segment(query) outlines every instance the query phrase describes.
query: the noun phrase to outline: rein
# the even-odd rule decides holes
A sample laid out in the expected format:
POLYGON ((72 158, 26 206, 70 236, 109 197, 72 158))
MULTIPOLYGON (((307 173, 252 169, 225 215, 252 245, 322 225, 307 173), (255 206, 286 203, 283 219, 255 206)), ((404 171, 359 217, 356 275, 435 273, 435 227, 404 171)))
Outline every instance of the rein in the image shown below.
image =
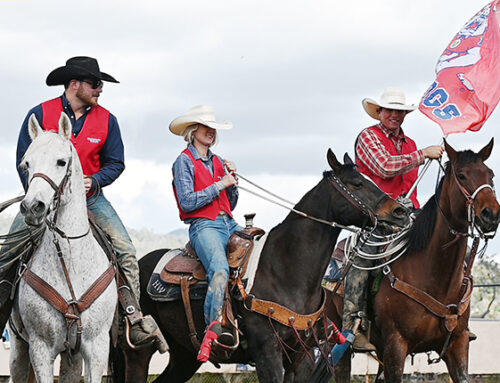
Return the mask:
MULTIPOLYGON (((372 221, 373 227, 376 227, 378 220, 376 213, 361 200, 351 192, 347 188, 339 178, 335 174, 331 173, 328 176, 330 183, 337 191, 353 205, 366 215, 368 215, 372 221)), ((333 221, 330 221, 315 217, 291 207, 287 206, 239 185, 237 185, 238 188, 276 205, 280 206, 301 216, 332 227, 346 230, 358 234, 364 231, 362 229, 345 226, 333 221)), ((258 185, 239 174, 235 173, 235 175, 268 194, 290 205, 295 205, 295 204, 258 185)))

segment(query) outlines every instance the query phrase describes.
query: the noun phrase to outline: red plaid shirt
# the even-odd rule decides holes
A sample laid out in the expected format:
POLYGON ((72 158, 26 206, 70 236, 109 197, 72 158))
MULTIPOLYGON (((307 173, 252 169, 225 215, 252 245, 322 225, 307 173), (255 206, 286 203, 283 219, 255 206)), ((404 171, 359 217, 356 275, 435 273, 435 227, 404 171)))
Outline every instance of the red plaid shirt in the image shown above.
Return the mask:
MULTIPOLYGON (((408 154, 393 156, 389 153, 374 132, 369 127, 361 132, 357 140, 355 149, 357 159, 367 166, 373 173, 382 178, 389 178, 406 173, 418 166, 424 163, 425 158, 422 151, 418 150, 408 154)), ((402 143, 406 141, 406 136, 400 127, 398 135, 387 129, 380 123, 379 126, 386 136, 392 141, 399 152, 401 152, 402 143)))

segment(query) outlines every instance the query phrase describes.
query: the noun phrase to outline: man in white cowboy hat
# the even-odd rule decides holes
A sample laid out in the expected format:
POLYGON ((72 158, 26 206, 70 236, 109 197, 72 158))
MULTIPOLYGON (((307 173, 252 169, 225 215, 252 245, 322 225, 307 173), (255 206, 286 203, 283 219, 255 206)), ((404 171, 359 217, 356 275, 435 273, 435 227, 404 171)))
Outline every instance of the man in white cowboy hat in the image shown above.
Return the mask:
MULTIPOLYGON (((357 138, 355 146, 356 163, 359 171, 369 177, 385 192, 395 199, 405 197, 418 177, 418 166, 422 165, 426 158, 436 159, 441 157, 445 148, 435 145, 419 150, 414 141, 404 133, 401 126, 407 114, 415 110, 417 106, 406 104, 405 96, 402 90, 395 88, 386 88, 382 94, 379 103, 367 97, 361 101, 366 113, 380 122, 363 130, 357 138)), ((352 267, 346 277, 345 286, 343 324, 343 330, 351 330, 355 327, 355 323, 365 317, 366 301, 365 297, 369 272, 352 267)), ((374 351, 375 347, 360 330, 356 335, 353 348, 358 351, 374 351)), ((407 205, 413 205, 414 209, 420 207, 415 189, 409 200, 402 201, 407 205)), ((355 264, 369 266, 364 259, 356 258, 355 264)))
MULTIPOLYGON (((28 130, 28 118, 34 114, 43 130, 57 131, 59 118, 63 112, 69 116, 73 126, 71 140, 77 151, 85 175, 84 181, 88 207, 95 221, 111 238, 119 265, 130 288, 121 290, 120 301, 130 323, 130 340, 137 345, 154 343, 161 352, 166 352, 167 346, 154 320, 149 316, 143 317, 137 301, 140 295, 139 270, 134 247, 125 227, 111 204, 104 196, 101 189, 115 181, 124 169, 124 148, 118 123, 115 116, 97 103, 103 89, 103 81, 118 83, 115 78, 101 71, 96 59, 85 56, 77 56, 67 60, 65 65, 54 69, 47 77, 46 82, 47 86, 64 85, 64 92, 61 96, 37 105, 28 112, 20 131, 17 149, 17 165, 20 178, 26 190, 28 181, 26 172, 18 167, 31 141, 28 130)), ((19 213, 11 226, 11 232, 22 229, 24 223, 23 216, 19 213)), ((2 268, 0 263, 0 281, 2 268)), ((3 325, 0 317, 0 329, 3 325)), ((0 296, 0 309, 2 304, 0 296)))
POLYGON ((243 229, 232 219, 232 211, 235 207, 238 199, 237 180, 235 175, 236 167, 232 161, 224 160, 209 149, 216 143, 217 131, 232 129, 231 122, 216 122, 213 107, 200 105, 192 108, 185 114, 173 120, 169 126, 170 132, 184 137, 188 145, 177 158, 173 165, 173 184, 175 197, 178 205, 181 220, 190 225, 189 230, 190 244, 195 250, 206 270, 209 284, 204 309, 207 328, 198 356, 198 361, 205 362, 209 360, 213 340, 218 339, 224 343, 222 336, 226 335, 221 325, 222 310, 229 273, 229 267, 226 255, 227 244, 231 235, 236 231, 243 229))

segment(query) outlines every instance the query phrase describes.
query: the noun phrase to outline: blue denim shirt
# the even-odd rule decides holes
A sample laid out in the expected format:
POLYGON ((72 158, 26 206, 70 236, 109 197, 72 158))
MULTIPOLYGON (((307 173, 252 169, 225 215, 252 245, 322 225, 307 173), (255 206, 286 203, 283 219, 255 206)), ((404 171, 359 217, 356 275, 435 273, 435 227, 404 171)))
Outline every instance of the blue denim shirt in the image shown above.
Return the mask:
MULTIPOLYGON (((217 182, 200 191, 194 192, 194 177, 195 167, 190 157, 186 153, 181 153, 177 158, 172 167, 173 175, 173 182, 176 190, 180 205, 185 212, 190 212, 198 209, 210 203, 219 196, 220 192, 217 182)), ((197 150, 193 145, 189 145, 188 148, 196 160, 201 159, 209 171, 213 174, 213 160, 214 154, 209 150, 206 158, 200 156, 197 150)), ((239 194, 237 187, 233 186, 226 189, 232 211, 236 206, 239 194)), ((190 223, 194 219, 188 219, 184 223, 190 223)), ((224 159, 218 156, 222 163, 224 159)))
MULTIPOLYGON (((118 123, 116 117, 110 113, 109 124, 109 130, 107 139, 100 153, 101 166, 101 170, 97 173, 93 175, 101 187, 107 186, 116 180, 123 171, 125 167, 124 160, 124 148, 118 123)), ((29 118, 33 112, 41 126, 43 119, 43 109, 40 103, 29 111, 22 125, 18 140, 16 160, 16 166, 25 191, 27 187, 27 177, 26 173, 19 169, 19 165, 31 141, 28 128, 29 118)), ((64 111, 70 118, 73 127, 72 132, 75 137, 80 133, 87 116, 92 107, 88 108, 82 117, 77 120, 69 102, 63 93, 62 98, 64 111)))

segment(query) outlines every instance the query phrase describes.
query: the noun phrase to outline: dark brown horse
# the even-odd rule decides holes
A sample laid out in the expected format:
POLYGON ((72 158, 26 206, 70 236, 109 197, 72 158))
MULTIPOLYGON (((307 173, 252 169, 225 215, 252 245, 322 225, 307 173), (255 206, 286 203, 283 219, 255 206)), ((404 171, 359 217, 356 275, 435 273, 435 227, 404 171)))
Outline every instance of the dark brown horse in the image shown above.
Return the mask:
MULTIPOLYGON (((275 302, 297 313, 308 314, 316 312, 322 306, 323 292, 321 281, 341 229, 291 212, 282 223, 272 229, 263 248, 251 293, 257 298, 275 302)), ((379 226, 405 226, 409 224, 408 211, 356 171, 352 161, 344 159, 346 164, 339 163, 330 149, 327 158, 333 171, 325 172, 323 179, 301 199, 294 208, 314 217, 347 226, 352 225, 363 228, 377 222, 379 226), (343 192, 339 191, 338 186, 345 188, 343 192)), ((244 334, 239 348, 226 363, 255 363, 260 382, 308 382, 314 364, 308 361, 292 328, 269 319, 268 317, 249 310, 240 302, 236 302, 234 309, 240 319, 240 327, 244 334)), ((146 286, 156 264, 164 251, 155 251, 139 260, 141 281, 141 306, 146 314, 151 314, 158 323, 170 346, 170 362, 155 382, 184 382, 191 378, 200 366, 196 358, 198 350, 194 349, 190 340, 185 311, 182 301, 168 302, 158 302, 151 300, 146 291, 146 286)), ((141 351, 126 350, 126 382, 146 382, 149 362, 154 350, 146 349, 141 351)), ((192 305, 198 335, 202 338, 205 325, 203 318, 203 300, 197 300, 192 305)), ((300 337, 305 342, 311 342, 311 331, 300 331, 300 337)))
MULTIPOLYGON (((493 189, 493 172, 483 163, 491 155, 492 141, 476 154, 469 150, 457 152, 445 142, 445 148, 449 158, 444 175, 435 194, 427 203, 418 215, 410 231, 407 253, 390 265, 390 271, 383 279, 378 292, 371 302, 372 335, 379 359, 383 362, 383 375, 386 382, 401 382, 405 358, 412 353, 434 351, 441 355, 454 382, 468 382, 468 353, 469 349, 468 324, 470 309, 470 292, 473 283, 465 266, 468 237, 485 238, 493 236, 498 226, 500 207, 493 189)), ((350 382, 350 358, 347 353, 335 368, 336 382, 350 382)), ((341 326, 342 299, 337 294, 330 302, 328 317, 341 326)), ((322 379, 316 379, 321 371, 326 372, 324 361, 317 367, 311 381, 316 383, 328 381, 325 373, 322 379)))

